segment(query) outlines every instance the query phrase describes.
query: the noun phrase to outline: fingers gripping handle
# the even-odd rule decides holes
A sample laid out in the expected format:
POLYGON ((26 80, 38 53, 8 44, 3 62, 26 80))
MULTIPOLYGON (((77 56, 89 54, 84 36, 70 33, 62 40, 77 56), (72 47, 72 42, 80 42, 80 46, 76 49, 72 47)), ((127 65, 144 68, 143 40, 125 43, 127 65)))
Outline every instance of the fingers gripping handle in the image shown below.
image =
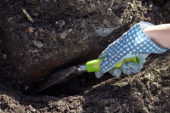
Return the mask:
MULTIPOLYGON (((87 62, 86 63, 86 68, 87 72, 95 72, 100 71, 100 66, 101 62, 105 59, 103 58, 101 59, 92 60, 87 62)), ((122 61, 118 63, 115 67, 116 68, 120 68, 121 67, 123 63, 128 62, 128 63, 131 62, 137 62, 135 63, 139 64, 139 58, 137 57, 132 57, 134 58, 129 58, 122 61)))

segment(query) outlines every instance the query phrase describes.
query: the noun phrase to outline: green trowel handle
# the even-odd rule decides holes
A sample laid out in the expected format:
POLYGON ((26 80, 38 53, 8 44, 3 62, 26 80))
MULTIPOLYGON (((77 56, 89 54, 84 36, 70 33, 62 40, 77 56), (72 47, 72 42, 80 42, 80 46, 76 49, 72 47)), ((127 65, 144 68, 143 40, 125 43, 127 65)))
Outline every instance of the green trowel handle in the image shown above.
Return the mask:
MULTIPOLYGON (((100 65, 104 58, 100 59, 93 60, 86 62, 86 68, 87 72, 95 72, 100 71, 100 65)), ((128 62, 135 62, 139 64, 139 58, 137 57, 132 57, 134 58, 129 58, 122 61, 118 63, 115 67, 116 68, 120 68, 121 67, 123 63, 128 62)))

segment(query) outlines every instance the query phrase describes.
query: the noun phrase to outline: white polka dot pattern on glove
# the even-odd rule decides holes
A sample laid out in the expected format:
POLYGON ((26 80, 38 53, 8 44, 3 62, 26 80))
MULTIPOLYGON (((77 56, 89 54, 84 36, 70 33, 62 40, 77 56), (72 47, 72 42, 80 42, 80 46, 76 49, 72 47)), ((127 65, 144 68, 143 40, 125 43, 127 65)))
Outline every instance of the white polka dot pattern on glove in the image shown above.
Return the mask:
POLYGON ((99 57, 100 58, 104 58, 103 62, 102 62, 100 67, 101 69, 101 73, 105 73, 112 69, 113 67, 121 61, 124 60, 127 55, 132 54, 143 54, 158 53, 162 53, 166 51, 168 49, 160 47, 156 44, 148 37, 147 36, 142 30, 142 28, 149 26, 152 26, 152 24, 145 22, 141 22, 135 25, 125 33, 118 39, 107 47, 101 54, 99 57))

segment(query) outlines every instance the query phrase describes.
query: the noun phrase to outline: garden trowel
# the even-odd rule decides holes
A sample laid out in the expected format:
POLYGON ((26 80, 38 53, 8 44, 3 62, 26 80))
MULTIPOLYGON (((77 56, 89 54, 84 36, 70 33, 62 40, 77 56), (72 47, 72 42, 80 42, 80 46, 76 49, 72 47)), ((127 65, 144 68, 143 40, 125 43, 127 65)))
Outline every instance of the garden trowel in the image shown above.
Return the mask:
MULTIPOLYGON (((43 82, 36 92, 37 93, 38 93, 54 85, 59 84, 77 75, 79 75, 75 73, 86 72, 90 72, 88 73, 100 71, 100 65, 103 60, 103 58, 101 59, 99 59, 88 61, 84 64, 78 66, 74 66, 61 70, 57 72, 56 72, 50 76, 47 80, 43 82)), ((139 64, 139 58, 137 57, 133 57, 135 58, 129 58, 122 61, 117 64, 114 68, 119 68, 121 67, 123 63, 128 62, 135 62, 139 64)))

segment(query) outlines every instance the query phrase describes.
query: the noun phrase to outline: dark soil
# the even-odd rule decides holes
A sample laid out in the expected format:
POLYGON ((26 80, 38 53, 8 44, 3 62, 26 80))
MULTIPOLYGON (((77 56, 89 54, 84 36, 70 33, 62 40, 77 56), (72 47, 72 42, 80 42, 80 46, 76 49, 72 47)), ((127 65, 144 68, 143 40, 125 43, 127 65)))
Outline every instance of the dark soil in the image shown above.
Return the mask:
MULTIPOLYGON (((115 40, 133 25, 140 21, 151 21, 154 23, 161 23, 156 20, 154 22, 154 17, 162 19, 163 15, 154 16, 153 13, 154 11, 159 14, 159 7, 153 10, 154 6, 151 1, 125 0, 120 0, 114 1, 113 5, 111 5, 112 0, 108 1, 102 0, 88 0, 84 1, 78 0, 66 0, 62 1, 58 0, 50 0, 45 1, 35 0, 28 0, 22 1, 9 0, 11 1, 6 0, 1 2, 0 7, 0 27, 2 38, 6 52, 8 50, 7 54, 15 66, 18 73, 25 81, 39 81, 43 80, 59 68, 78 64, 83 63, 87 60, 90 60, 96 58, 102 50, 106 48, 108 44, 109 44, 115 40), (107 27, 119 27, 117 26, 122 26, 113 32, 110 36, 103 38, 99 36, 95 33, 94 27, 100 28, 107 27), (31 22, 22 11, 24 7, 28 13, 32 18, 35 22, 31 22)), ((161 22, 165 22, 164 18, 161 22)))
MULTIPOLYGON (((126 112, 135 113, 166 113, 170 112, 169 108, 170 106, 170 51, 163 54, 157 55, 150 55, 145 64, 143 69, 140 73, 133 75, 127 76, 122 74, 121 77, 111 77, 107 74, 105 77, 98 81, 94 76, 94 74, 90 74, 86 73, 84 75, 74 78, 66 83, 61 84, 57 86, 52 87, 44 92, 43 93, 34 95, 25 91, 28 87, 23 85, 20 81, 18 74, 16 72, 16 67, 11 60, 6 54, 6 49, 1 49, 0 54, 0 112, 35 113, 46 112, 69 113, 76 113, 83 112, 87 113, 91 112, 100 113, 102 112, 107 113, 122 113, 126 112)), ((141 8, 142 10, 146 10, 146 12, 142 14, 135 17, 134 18, 132 13, 133 20, 124 18, 123 22, 124 21, 128 20, 127 23, 131 21, 129 27, 134 23, 141 20, 141 19, 150 21, 155 24, 166 23, 170 22, 169 17, 169 8, 168 4, 170 5, 169 1, 163 0, 147 1, 143 0, 141 1, 142 5, 135 5, 141 0, 129 0, 130 8, 126 10, 132 10, 131 12, 135 13, 136 9, 141 8)), ((126 11, 120 15, 121 10, 119 8, 118 12, 114 12, 120 16, 129 17, 126 11)), ((74 14, 82 17, 82 12, 78 12, 74 14)), ((63 3, 60 7, 65 7, 63 3)), ((36 3, 36 0, 30 0, 36 3)), ((44 18, 44 20, 49 20, 48 18, 44 18)), ((8 0, 3 1, 8 3, 8 0)), ((57 14, 61 12, 60 11, 55 13, 57 14)), ((54 14, 49 13, 49 15, 54 15, 54 14)), ((54 8, 50 6, 51 10, 54 8)), ((2 40, 0 42, 2 45, 2 40)), ((71 9, 68 11, 72 11, 71 9)), ((49 17, 51 16, 44 16, 49 17)))

